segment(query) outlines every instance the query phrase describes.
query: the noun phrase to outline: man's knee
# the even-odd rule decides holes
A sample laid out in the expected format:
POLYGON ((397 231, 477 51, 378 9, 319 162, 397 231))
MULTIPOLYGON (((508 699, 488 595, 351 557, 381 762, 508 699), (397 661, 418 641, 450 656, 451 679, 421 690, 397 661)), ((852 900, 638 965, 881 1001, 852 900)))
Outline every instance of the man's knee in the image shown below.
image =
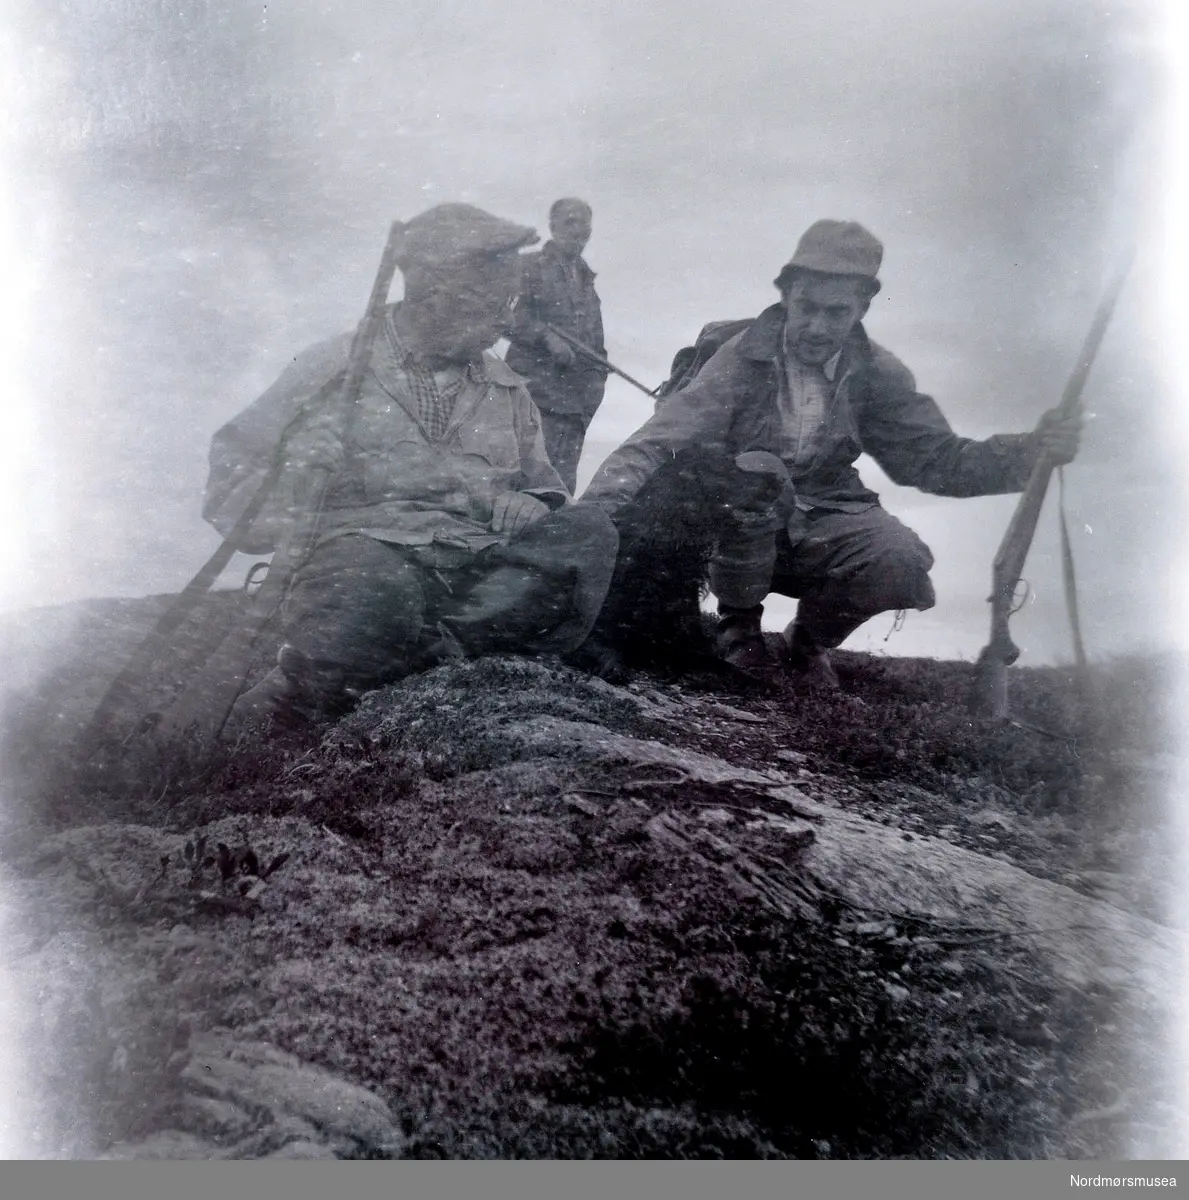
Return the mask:
POLYGON ((841 528, 813 528, 780 553, 773 590, 835 610, 866 618, 887 610, 931 608, 936 600, 929 574, 934 559, 929 549, 913 531, 880 510, 822 523, 841 528))
POLYGON ((565 613, 538 647, 565 651, 578 644, 589 632, 605 600, 616 562, 619 539, 614 523, 598 505, 575 504, 567 506, 544 517, 492 555, 497 563, 532 568, 555 597, 565 598, 565 605, 557 611, 565 613))
POLYGON ((421 636, 425 602, 420 569, 395 547, 360 535, 349 535, 322 545, 298 574, 285 611, 286 641, 315 662, 335 665, 364 680, 379 679, 393 673, 421 636))
POLYGON ((928 546, 911 530, 898 523, 886 525, 873 535, 868 546, 847 581, 853 606, 874 613, 889 610, 931 608, 935 602, 935 594, 929 574, 935 560, 928 546))

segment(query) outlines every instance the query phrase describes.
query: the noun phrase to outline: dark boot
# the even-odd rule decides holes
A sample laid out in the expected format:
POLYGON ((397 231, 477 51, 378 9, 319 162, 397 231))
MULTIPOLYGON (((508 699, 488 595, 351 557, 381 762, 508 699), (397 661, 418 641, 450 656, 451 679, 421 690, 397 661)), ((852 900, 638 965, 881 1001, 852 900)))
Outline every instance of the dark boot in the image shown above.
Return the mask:
POLYGON ((796 619, 785 628, 783 636, 788 652, 786 663, 789 670, 801 684, 809 688, 826 691, 839 691, 841 685, 829 656, 829 648, 819 645, 803 626, 796 619))
POLYGON ((444 657, 475 657, 486 654, 529 652, 570 614, 572 586, 563 586, 557 578, 530 566, 506 563, 481 576, 439 622, 444 657))
POLYGON ((254 686, 238 698, 224 726, 222 736, 231 741, 249 727, 278 731, 303 729, 325 719, 341 716, 358 701, 358 692, 348 687, 344 670, 335 666, 316 662, 291 645, 283 645, 277 654, 278 665, 254 686))
POLYGON ((747 676, 766 678, 775 670, 777 664, 764 642, 761 628, 762 604, 747 608, 736 608, 719 603, 719 618, 715 636, 715 650, 721 660, 747 676))

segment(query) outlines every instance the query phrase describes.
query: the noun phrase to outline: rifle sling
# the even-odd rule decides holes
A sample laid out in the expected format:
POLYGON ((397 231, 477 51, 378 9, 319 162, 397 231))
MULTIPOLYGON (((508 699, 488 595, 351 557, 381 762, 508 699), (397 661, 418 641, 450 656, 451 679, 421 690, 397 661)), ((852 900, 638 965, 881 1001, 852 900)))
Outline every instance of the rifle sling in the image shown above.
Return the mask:
POLYGON ((1067 611, 1070 624, 1076 668, 1080 671, 1085 671, 1087 661, 1080 620, 1075 571, 1075 566, 1065 504, 1065 482, 1063 469, 1058 468, 1058 506, 1064 592, 1067 611))

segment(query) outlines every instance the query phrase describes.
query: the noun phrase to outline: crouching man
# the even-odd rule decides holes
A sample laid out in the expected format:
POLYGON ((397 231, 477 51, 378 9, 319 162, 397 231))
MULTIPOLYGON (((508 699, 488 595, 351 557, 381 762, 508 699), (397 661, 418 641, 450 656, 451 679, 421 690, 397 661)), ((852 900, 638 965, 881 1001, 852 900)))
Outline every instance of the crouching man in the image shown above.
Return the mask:
POLYGON ((977 442, 954 433, 933 400, 917 392, 912 374, 893 355, 869 339, 860 323, 878 289, 883 245, 856 223, 824 220, 809 228, 775 281, 781 299, 722 345, 688 383, 662 400, 652 418, 604 462, 581 499, 618 515, 654 472, 680 450, 695 445, 731 456, 762 450, 781 458, 788 480, 777 503, 766 509, 740 507, 710 565, 710 586, 718 601, 717 649, 722 659, 747 673, 765 674, 773 665, 761 635, 762 602, 771 591, 800 599, 796 618, 784 632, 789 666, 805 681, 828 687, 838 686, 828 654, 869 618, 889 610, 930 608, 936 600, 929 576, 933 555, 916 535, 881 507, 878 496, 863 485, 853 464, 866 451, 895 482, 943 496, 964 497, 1021 491, 1041 454, 1058 464, 1072 461, 1078 446, 1081 419, 1046 413, 1033 433, 998 435, 977 442))
POLYGON ((226 728, 233 731, 258 718, 291 725, 347 711, 360 693, 447 658, 506 652, 567 652, 583 641, 602 603, 615 559, 616 531, 604 513, 576 507, 545 453, 538 414, 521 379, 489 350, 507 330, 520 284, 520 248, 538 240, 534 231, 465 205, 444 203, 405 224, 396 258, 405 282, 403 301, 387 307, 347 437, 318 394, 346 366, 350 334, 317 345, 300 354, 271 389, 215 434, 203 516, 226 536, 267 472, 281 440, 291 487, 279 487, 239 549, 264 554, 276 547, 279 532, 303 505, 302 484, 315 467, 334 471, 315 551, 296 573, 282 612, 283 641, 274 670, 239 699, 226 728))

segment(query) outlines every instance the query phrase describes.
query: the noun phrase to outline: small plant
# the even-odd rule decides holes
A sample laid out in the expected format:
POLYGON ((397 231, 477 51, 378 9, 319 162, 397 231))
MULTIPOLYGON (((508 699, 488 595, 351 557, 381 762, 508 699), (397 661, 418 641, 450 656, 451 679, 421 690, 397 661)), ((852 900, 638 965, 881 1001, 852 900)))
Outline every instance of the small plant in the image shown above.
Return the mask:
MULTIPOLYGON (((264 882, 285 864, 291 855, 287 852, 276 855, 263 867, 257 853, 246 841, 242 848, 233 851, 223 842, 216 843, 215 854, 207 854, 208 840, 204 834, 199 834, 194 840, 186 842, 182 854, 183 862, 190 867, 189 886, 193 889, 202 888, 204 873, 213 867, 218 873, 220 885, 224 888, 238 876, 242 876, 238 888, 242 895, 253 887, 253 880, 264 882)), ((169 855, 162 858, 163 867, 168 867, 169 855)))
POLYGON ((216 843, 212 852, 205 833, 186 842, 180 853, 161 855, 156 874, 137 887, 122 886, 100 868, 81 858, 74 861, 76 874, 96 886, 97 898, 124 916, 170 917, 177 920, 199 912, 254 916, 267 882, 291 858, 288 852, 277 854, 262 865, 262 858, 245 838, 242 846, 234 850, 223 842, 216 843), (187 872, 181 889, 171 879, 171 868, 187 872))
MULTIPOLYGON (((242 846, 234 850, 223 842, 216 843, 211 854, 206 834, 199 834, 192 840, 188 840, 183 847, 180 864, 189 870, 187 888, 198 893, 197 906, 200 910, 243 911, 245 915, 252 916, 268 879, 291 858, 288 852, 277 854, 263 865, 261 857, 245 838, 242 846)), ((162 858, 163 870, 168 870, 169 855, 162 858)))

